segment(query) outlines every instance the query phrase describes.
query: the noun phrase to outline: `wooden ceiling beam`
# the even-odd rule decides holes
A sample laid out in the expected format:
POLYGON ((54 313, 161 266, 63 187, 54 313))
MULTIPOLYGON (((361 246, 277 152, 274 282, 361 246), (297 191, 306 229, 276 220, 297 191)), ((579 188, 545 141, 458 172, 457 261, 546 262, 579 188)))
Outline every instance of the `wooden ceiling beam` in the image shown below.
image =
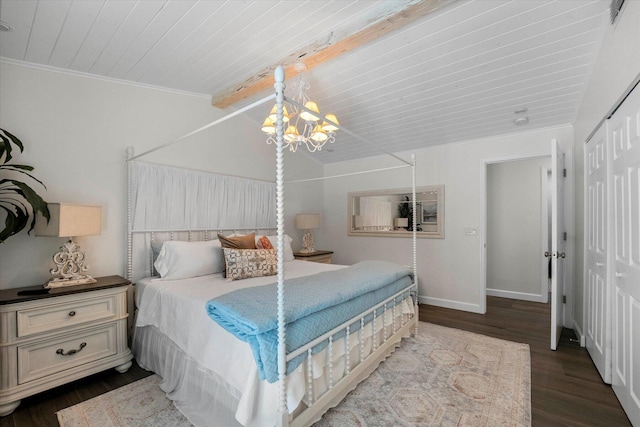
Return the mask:
POLYGON ((435 11, 452 3, 457 0, 422 0, 399 11, 394 11, 390 14, 382 16, 372 22, 368 21, 369 25, 337 41, 328 40, 324 42, 319 42, 291 54, 278 63, 263 70, 256 75, 237 85, 227 88, 212 96, 212 106, 223 109, 274 86, 274 70, 279 64, 284 67, 287 78, 295 77, 299 72, 294 68, 296 63, 303 62, 308 70, 366 44, 382 36, 405 26, 435 11))

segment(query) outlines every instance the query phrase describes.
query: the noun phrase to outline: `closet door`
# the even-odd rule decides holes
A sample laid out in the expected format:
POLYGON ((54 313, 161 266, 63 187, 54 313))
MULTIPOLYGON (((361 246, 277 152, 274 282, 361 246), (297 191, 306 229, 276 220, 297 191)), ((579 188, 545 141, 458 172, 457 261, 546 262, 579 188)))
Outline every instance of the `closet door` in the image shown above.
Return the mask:
POLYGON ((613 246, 613 318, 614 322, 612 386, 633 425, 640 425, 640 91, 637 87, 629 96, 611 118, 609 135, 612 139, 611 149, 613 194, 613 210, 612 215, 614 239, 613 246))
POLYGON ((608 251, 608 204, 607 173, 608 169, 607 160, 607 125, 603 124, 587 145, 585 151, 585 181, 586 185, 585 206, 586 219, 585 224, 585 241, 586 245, 585 262, 585 273, 586 287, 585 291, 586 307, 586 347, 603 380, 607 383, 611 384, 611 333, 610 292, 607 263, 608 251))

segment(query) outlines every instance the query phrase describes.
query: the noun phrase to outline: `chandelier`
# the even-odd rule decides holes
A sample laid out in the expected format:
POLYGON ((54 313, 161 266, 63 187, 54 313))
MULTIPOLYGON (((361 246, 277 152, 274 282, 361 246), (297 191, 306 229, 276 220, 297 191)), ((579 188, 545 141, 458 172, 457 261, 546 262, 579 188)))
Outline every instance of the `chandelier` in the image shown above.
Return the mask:
MULTIPOLYGON (((305 110, 291 103, 291 113, 288 112, 286 106, 283 106, 283 119, 285 130, 283 138, 290 151, 295 152, 303 143, 310 152, 320 151, 325 144, 335 142, 335 133, 338 129, 339 123, 334 114, 328 114, 323 117, 316 103, 310 99, 306 92, 310 89, 310 84, 302 77, 302 72, 306 70, 306 66, 298 62, 295 67, 298 74, 292 85, 293 93, 293 99, 297 104, 304 105, 305 110)), ((264 121, 261 129, 267 136, 266 143, 271 144, 276 142, 276 129, 275 124, 277 119, 276 104, 264 121)))

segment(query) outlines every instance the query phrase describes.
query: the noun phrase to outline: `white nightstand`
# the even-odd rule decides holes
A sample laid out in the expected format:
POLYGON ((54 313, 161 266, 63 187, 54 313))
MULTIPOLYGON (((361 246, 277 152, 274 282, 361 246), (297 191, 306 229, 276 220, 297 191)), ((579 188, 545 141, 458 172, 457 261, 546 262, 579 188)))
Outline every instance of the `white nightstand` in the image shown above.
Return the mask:
POLYGON ((38 286, 0 290, 0 416, 9 415, 20 403, 21 399, 112 367, 122 373, 127 371, 132 364, 132 355, 127 345, 127 290, 131 283, 120 276, 97 277, 97 283, 48 290, 38 286))
POLYGON ((324 263, 331 264, 332 262, 332 257, 333 251, 317 250, 311 253, 307 253, 295 252, 294 255, 295 259, 320 263, 324 263))

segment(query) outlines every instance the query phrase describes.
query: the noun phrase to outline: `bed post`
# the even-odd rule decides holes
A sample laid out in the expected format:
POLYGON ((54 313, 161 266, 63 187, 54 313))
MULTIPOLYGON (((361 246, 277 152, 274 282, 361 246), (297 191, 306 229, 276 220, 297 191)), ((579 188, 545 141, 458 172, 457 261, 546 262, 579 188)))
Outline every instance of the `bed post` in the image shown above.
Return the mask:
POLYGON ((412 231, 413 229, 412 238, 413 264, 413 270, 415 289, 414 311, 415 325, 414 336, 417 336, 418 332, 418 317, 419 313, 418 306, 418 290, 417 257, 417 233, 416 226, 417 228, 416 209, 416 167, 415 154, 411 154, 412 172, 412 209, 413 215, 412 222, 413 220, 412 231))
POLYGON ((127 219, 127 246, 126 271, 125 276, 127 280, 132 280, 133 272, 133 246, 132 226, 131 191, 131 164, 130 160, 134 153, 133 147, 127 147, 125 152, 127 171, 127 187, 126 191, 127 203, 127 213, 126 211, 127 219))
POLYGON ((283 66, 278 66, 275 71, 275 82, 277 114, 276 129, 276 196, 277 218, 277 252, 278 256, 277 260, 278 268, 277 278, 278 350, 278 392, 279 400, 276 423, 277 427, 284 427, 288 426, 289 417, 286 402, 286 356, 284 310, 284 216, 283 161, 283 143, 284 128, 283 113, 285 72, 283 66))

